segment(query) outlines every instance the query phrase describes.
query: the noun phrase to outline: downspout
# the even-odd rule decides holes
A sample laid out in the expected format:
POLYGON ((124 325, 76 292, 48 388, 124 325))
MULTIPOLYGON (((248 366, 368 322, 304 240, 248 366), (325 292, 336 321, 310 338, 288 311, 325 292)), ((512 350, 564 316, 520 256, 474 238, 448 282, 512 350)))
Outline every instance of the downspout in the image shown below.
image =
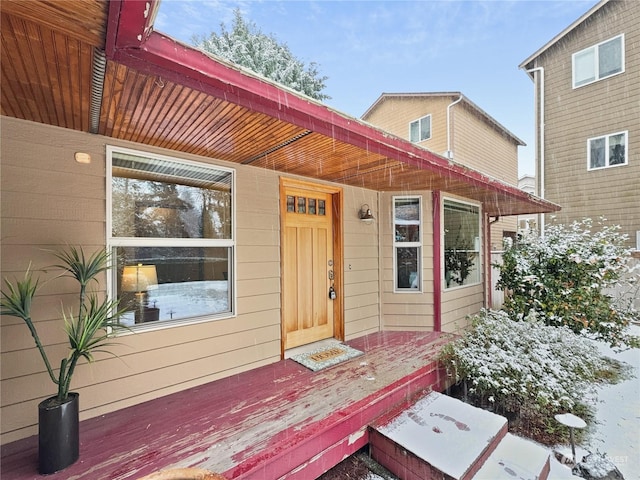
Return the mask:
POLYGON ((448 159, 451 160, 453 159, 453 153, 451 149, 451 136, 452 138, 450 127, 450 111, 453 106, 458 103, 463 99, 463 95, 460 94, 459 98, 447 106, 447 118, 446 116, 447 124, 447 150, 446 154, 448 159))
POLYGON ((106 67, 106 59, 104 51, 94 48, 93 54, 92 77, 90 95, 90 123, 89 132, 93 134, 97 134, 99 129, 101 105, 103 92, 106 67))
MULTIPOLYGON (((528 73, 535 72, 540 72, 535 77, 536 88, 534 92, 534 102, 536 106, 539 104, 539 118, 538 135, 535 140, 538 154, 539 174, 539 181, 540 189, 539 194, 540 198, 545 199, 545 131, 544 114, 545 102, 544 79, 544 67, 536 67, 525 71, 528 73)), ((544 213, 540 213, 540 234, 544 238, 545 230, 544 213)))

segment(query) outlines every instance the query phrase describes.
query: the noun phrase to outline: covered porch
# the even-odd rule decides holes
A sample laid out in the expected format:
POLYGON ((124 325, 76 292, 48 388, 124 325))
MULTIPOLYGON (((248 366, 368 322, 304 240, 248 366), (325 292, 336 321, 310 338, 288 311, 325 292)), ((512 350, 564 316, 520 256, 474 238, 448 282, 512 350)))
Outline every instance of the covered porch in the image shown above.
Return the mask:
MULTIPOLYGON (((350 341, 349 345, 364 352, 361 356, 318 372, 314 372, 289 359, 87 420, 80 425, 80 460, 65 470, 47 477, 51 479, 136 479, 159 470, 170 468, 198 467, 221 473, 229 479, 313 479, 368 443, 368 425, 393 407, 426 390, 443 390, 449 380, 435 358, 452 336, 435 332, 379 332, 350 341)), ((37 474, 37 437, 33 436, 2 446, 2 477, 8 480, 21 480, 43 478, 37 474)))

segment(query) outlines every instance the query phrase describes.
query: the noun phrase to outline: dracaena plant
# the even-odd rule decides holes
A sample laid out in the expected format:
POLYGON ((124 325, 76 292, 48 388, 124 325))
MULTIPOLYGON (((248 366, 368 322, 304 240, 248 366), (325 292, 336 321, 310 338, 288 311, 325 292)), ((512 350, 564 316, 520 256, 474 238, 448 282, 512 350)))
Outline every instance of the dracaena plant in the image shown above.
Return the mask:
POLYGON ((105 250, 100 250, 87 257, 82 248, 71 247, 53 254, 61 263, 53 266, 63 272, 56 278, 71 277, 77 281, 79 293, 77 312, 62 305, 62 317, 69 344, 69 351, 67 356, 61 359, 57 373, 52 367, 46 352, 42 344, 32 317, 32 306, 34 298, 40 286, 39 278, 34 278, 30 265, 23 280, 5 280, 5 289, 2 290, 0 303, 2 315, 14 316, 23 320, 29 329, 52 381, 57 385, 57 402, 64 402, 68 396, 72 377, 78 362, 83 358, 89 362, 94 361, 94 353, 107 352, 104 348, 112 345, 109 330, 123 328, 118 322, 119 313, 116 300, 100 299, 97 294, 89 289, 91 283, 99 281, 97 277, 109 268, 109 253, 105 250))

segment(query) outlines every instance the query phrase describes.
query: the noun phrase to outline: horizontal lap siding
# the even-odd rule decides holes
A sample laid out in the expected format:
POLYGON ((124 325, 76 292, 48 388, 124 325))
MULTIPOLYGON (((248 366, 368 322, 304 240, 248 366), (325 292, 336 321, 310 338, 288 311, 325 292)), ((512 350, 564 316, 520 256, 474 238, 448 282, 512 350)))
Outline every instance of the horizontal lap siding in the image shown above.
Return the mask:
POLYGON ((380 226, 377 197, 377 193, 370 190, 350 188, 344 188, 344 213, 343 218, 344 232, 344 304, 345 338, 347 340, 380 330, 379 289, 378 230, 380 226), (368 223, 363 222, 358 218, 358 213, 364 203, 370 207, 375 218, 374 222, 368 223))
MULTIPOLYGON (((78 365, 72 388, 81 394, 81 418, 88 418, 280 360, 280 259, 279 178, 276 172, 220 162, 57 128, 2 117, 2 238, 1 255, 3 276, 22 275, 31 259, 36 269, 52 264, 52 258, 41 248, 57 248, 65 244, 79 244, 88 249, 103 248, 106 236, 105 146, 109 144, 236 168, 236 259, 237 317, 119 336, 113 351, 119 358, 98 353, 95 363, 78 365), (88 165, 77 164, 72 157, 77 150, 91 153, 92 163, 88 165)), ((27 328, 18 319, 3 316, 0 328, 1 350, 1 441, 4 443, 37 433, 37 403, 56 391, 49 380, 27 328)), ((348 339, 379 330, 377 243, 377 222, 367 226, 357 220, 357 211, 362 203, 376 205, 376 194, 370 191, 346 188, 345 193, 345 331, 348 339)), ((75 284, 71 281, 46 283, 33 309, 42 340, 56 365, 66 350, 66 338, 58 315, 61 297, 72 302, 75 298, 75 284)))
POLYGON ((557 221, 566 223, 588 217, 595 220, 604 215, 609 224, 618 224, 632 237, 628 245, 635 246, 635 232, 640 230, 640 128, 640 59, 637 52, 640 48, 640 10, 636 1, 608 2, 584 24, 579 26, 540 57, 537 64, 545 68, 545 198, 562 206, 562 210, 556 214, 557 221), (625 34, 625 72, 575 89, 572 88, 572 54, 621 34, 625 34), (628 165, 587 171, 587 139, 628 130, 628 165))
POLYGON ((442 321, 441 330, 444 332, 456 332, 470 324, 468 316, 477 314, 484 307, 483 284, 457 288, 443 292, 442 299, 442 321))

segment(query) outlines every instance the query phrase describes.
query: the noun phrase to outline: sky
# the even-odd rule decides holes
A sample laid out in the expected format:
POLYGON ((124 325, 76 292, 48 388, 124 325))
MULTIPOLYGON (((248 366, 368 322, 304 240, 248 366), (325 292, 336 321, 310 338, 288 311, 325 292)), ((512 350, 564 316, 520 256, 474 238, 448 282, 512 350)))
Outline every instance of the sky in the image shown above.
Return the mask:
POLYGON ((245 20, 255 23, 262 32, 286 44, 294 55, 305 64, 317 63, 320 75, 328 77, 324 93, 331 96, 324 104, 358 119, 383 93, 460 92, 528 145, 519 149, 519 175, 535 173, 534 83, 519 65, 596 4, 597 0, 513 0, 332 1, 318 0, 162 0, 153 29, 191 45, 194 35, 207 35, 211 32, 221 33, 221 23, 231 30, 234 9, 239 8, 245 20))

